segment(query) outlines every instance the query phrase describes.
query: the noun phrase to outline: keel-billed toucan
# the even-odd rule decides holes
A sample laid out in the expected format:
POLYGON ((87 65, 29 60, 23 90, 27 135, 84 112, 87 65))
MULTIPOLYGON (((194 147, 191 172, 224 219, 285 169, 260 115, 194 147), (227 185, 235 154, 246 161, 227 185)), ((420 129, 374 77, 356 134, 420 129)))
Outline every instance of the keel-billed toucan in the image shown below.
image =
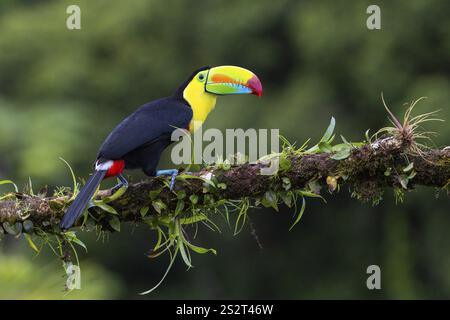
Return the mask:
POLYGON ((170 170, 156 170, 161 154, 165 148, 171 144, 171 133, 178 128, 194 131, 193 125, 194 121, 202 123, 214 108, 218 95, 241 94, 254 94, 258 96, 262 96, 262 87, 258 77, 248 70, 234 66, 220 66, 218 67, 204 67, 194 72, 176 91, 172 96, 152 101, 142 106, 116 126, 100 147, 95 164, 95 170, 65 214, 60 225, 63 230, 71 227, 83 212, 103 179, 116 176, 121 182, 112 190, 116 191, 127 186, 127 182, 122 173, 124 169, 134 169, 141 168, 147 176, 172 175, 171 186, 172 189, 178 171, 176 169, 170 170))

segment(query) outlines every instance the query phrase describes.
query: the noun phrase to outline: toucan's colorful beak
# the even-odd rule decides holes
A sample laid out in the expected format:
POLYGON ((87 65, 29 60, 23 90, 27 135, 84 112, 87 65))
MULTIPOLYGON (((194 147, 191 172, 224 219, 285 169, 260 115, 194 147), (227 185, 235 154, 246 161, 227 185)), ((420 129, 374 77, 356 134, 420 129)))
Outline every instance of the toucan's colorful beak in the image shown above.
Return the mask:
POLYGON ((219 67, 214 67, 209 70, 208 77, 205 86, 205 90, 210 93, 221 95, 240 94, 253 94, 258 96, 262 96, 262 86, 260 81, 257 76, 250 71, 241 67, 231 66, 217 66, 219 67))

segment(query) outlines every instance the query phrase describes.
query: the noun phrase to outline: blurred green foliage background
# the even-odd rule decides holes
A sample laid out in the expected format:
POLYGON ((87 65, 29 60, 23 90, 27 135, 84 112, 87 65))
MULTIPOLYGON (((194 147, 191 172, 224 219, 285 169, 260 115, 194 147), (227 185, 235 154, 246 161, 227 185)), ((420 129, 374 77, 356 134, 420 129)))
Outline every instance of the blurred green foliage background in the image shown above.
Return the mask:
MULTIPOLYGON (((442 118, 449 120, 450 82, 450 2, 446 0, 376 1, 325 1, 263 0, 255 1, 99 0, 93 1, 1 0, 0 8, 0 179, 12 179, 22 187, 31 176, 34 187, 71 185, 70 173, 58 157, 63 157, 73 166, 78 177, 87 177, 99 145, 114 126, 138 106, 153 99, 170 94, 198 66, 231 64, 243 66, 257 73, 263 83, 265 95, 260 99, 246 96, 221 98, 206 125, 219 128, 276 128, 291 141, 303 142, 308 138, 319 139, 332 115, 337 118, 337 132, 354 141, 361 141, 368 127, 373 132, 388 123, 379 95, 382 91, 392 111, 401 116, 405 103, 422 96, 430 97, 416 108, 423 112, 440 109, 442 118), (370 31, 366 28, 366 7, 377 3, 381 8, 382 30, 370 31), (81 8, 82 30, 69 31, 66 27, 66 7, 77 3, 81 8)), ((144 255, 155 241, 155 234, 143 227, 126 229, 102 243, 91 234, 78 235, 88 244, 89 253, 82 256, 83 291, 65 296, 62 291, 64 281, 62 269, 48 251, 35 258, 22 240, 9 239, 0 244, 0 298, 291 298, 450 298, 450 218, 447 195, 436 199, 434 190, 420 188, 407 195, 405 203, 396 205, 391 191, 386 192, 384 201, 376 207, 359 203, 344 189, 325 204, 309 200, 303 220, 292 232, 288 232, 293 212, 284 208, 278 213, 268 210, 252 211, 251 221, 263 248, 259 248, 248 228, 235 238, 226 226, 220 235, 201 228, 197 243, 216 247, 219 256, 193 256, 195 268, 187 272, 181 261, 175 265, 165 283, 153 294, 142 297, 136 294, 153 286, 161 278, 169 259, 150 260, 144 255), (380 265, 382 273, 382 291, 369 291, 366 287, 366 267, 372 264, 380 265)), ((438 146, 449 143, 450 126, 437 123, 429 128, 441 134, 434 140, 438 146)), ((170 167, 167 156, 161 167, 170 167)), ((142 176, 138 173, 132 173, 136 180, 142 176)))

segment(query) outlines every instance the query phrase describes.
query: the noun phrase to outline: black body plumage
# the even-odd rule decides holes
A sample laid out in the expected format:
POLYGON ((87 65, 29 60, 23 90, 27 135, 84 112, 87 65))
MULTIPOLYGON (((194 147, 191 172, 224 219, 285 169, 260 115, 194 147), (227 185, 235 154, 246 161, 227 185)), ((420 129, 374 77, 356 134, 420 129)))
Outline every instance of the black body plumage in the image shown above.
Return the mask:
MULTIPOLYGON (((143 105, 117 125, 107 137, 101 146, 98 152, 96 164, 101 164, 111 160, 123 160, 126 169, 142 169, 144 173, 150 176, 154 176, 162 153, 172 142, 171 135, 176 128, 184 129, 188 128, 193 116, 192 108, 184 98, 183 93, 185 88, 197 73, 210 67, 203 67, 193 72, 191 76, 180 86, 172 96, 155 100, 143 105)), ((91 176, 65 214, 60 225, 63 230, 70 228, 83 213, 98 186, 107 174, 108 170, 96 170, 91 176)))
POLYGON ((148 176, 153 176, 160 158, 161 154, 166 147, 171 144, 171 134, 176 128, 187 129, 193 115, 192 110, 186 101, 177 98, 173 96, 156 100, 149 103, 145 104, 121 122, 108 136, 100 148, 98 154, 97 159, 101 162, 105 160, 115 160, 120 159, 125 161, 125 168, 130 169, 142 169, 148 176))

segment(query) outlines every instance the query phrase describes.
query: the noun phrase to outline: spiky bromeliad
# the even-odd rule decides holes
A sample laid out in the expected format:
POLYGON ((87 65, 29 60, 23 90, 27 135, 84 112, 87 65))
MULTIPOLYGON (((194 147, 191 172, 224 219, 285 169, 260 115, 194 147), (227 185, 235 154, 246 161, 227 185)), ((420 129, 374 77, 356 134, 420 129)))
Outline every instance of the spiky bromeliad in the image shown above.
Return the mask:
POLYGON ((254 94, 258 96, 262 96, 262 87, 258 77, 248 70, 234 66, 220 66, 218 67, 204 67, 194 72, 176 91, 173 95, 146 103, 116 126, 100 147, 95 164, 95 170, 65 214, 60 225, 62 229, 69 229, 83 213, 102 180, 109 177, 118 177, 120 183, 113 189, 113 193, 126 188, 128 184, 122 173, 124 169, 142 169, 145 174, 149 176, 172 175, 170 188, 173 187, 178 170, 174 169, 166 170, 156 170, 161 154, 171 143, 171 133, 178 128, 188 129, 191 133, 194 129, 194 122, 203 123, 214 108, 218 95, 241 94, 254 94))

